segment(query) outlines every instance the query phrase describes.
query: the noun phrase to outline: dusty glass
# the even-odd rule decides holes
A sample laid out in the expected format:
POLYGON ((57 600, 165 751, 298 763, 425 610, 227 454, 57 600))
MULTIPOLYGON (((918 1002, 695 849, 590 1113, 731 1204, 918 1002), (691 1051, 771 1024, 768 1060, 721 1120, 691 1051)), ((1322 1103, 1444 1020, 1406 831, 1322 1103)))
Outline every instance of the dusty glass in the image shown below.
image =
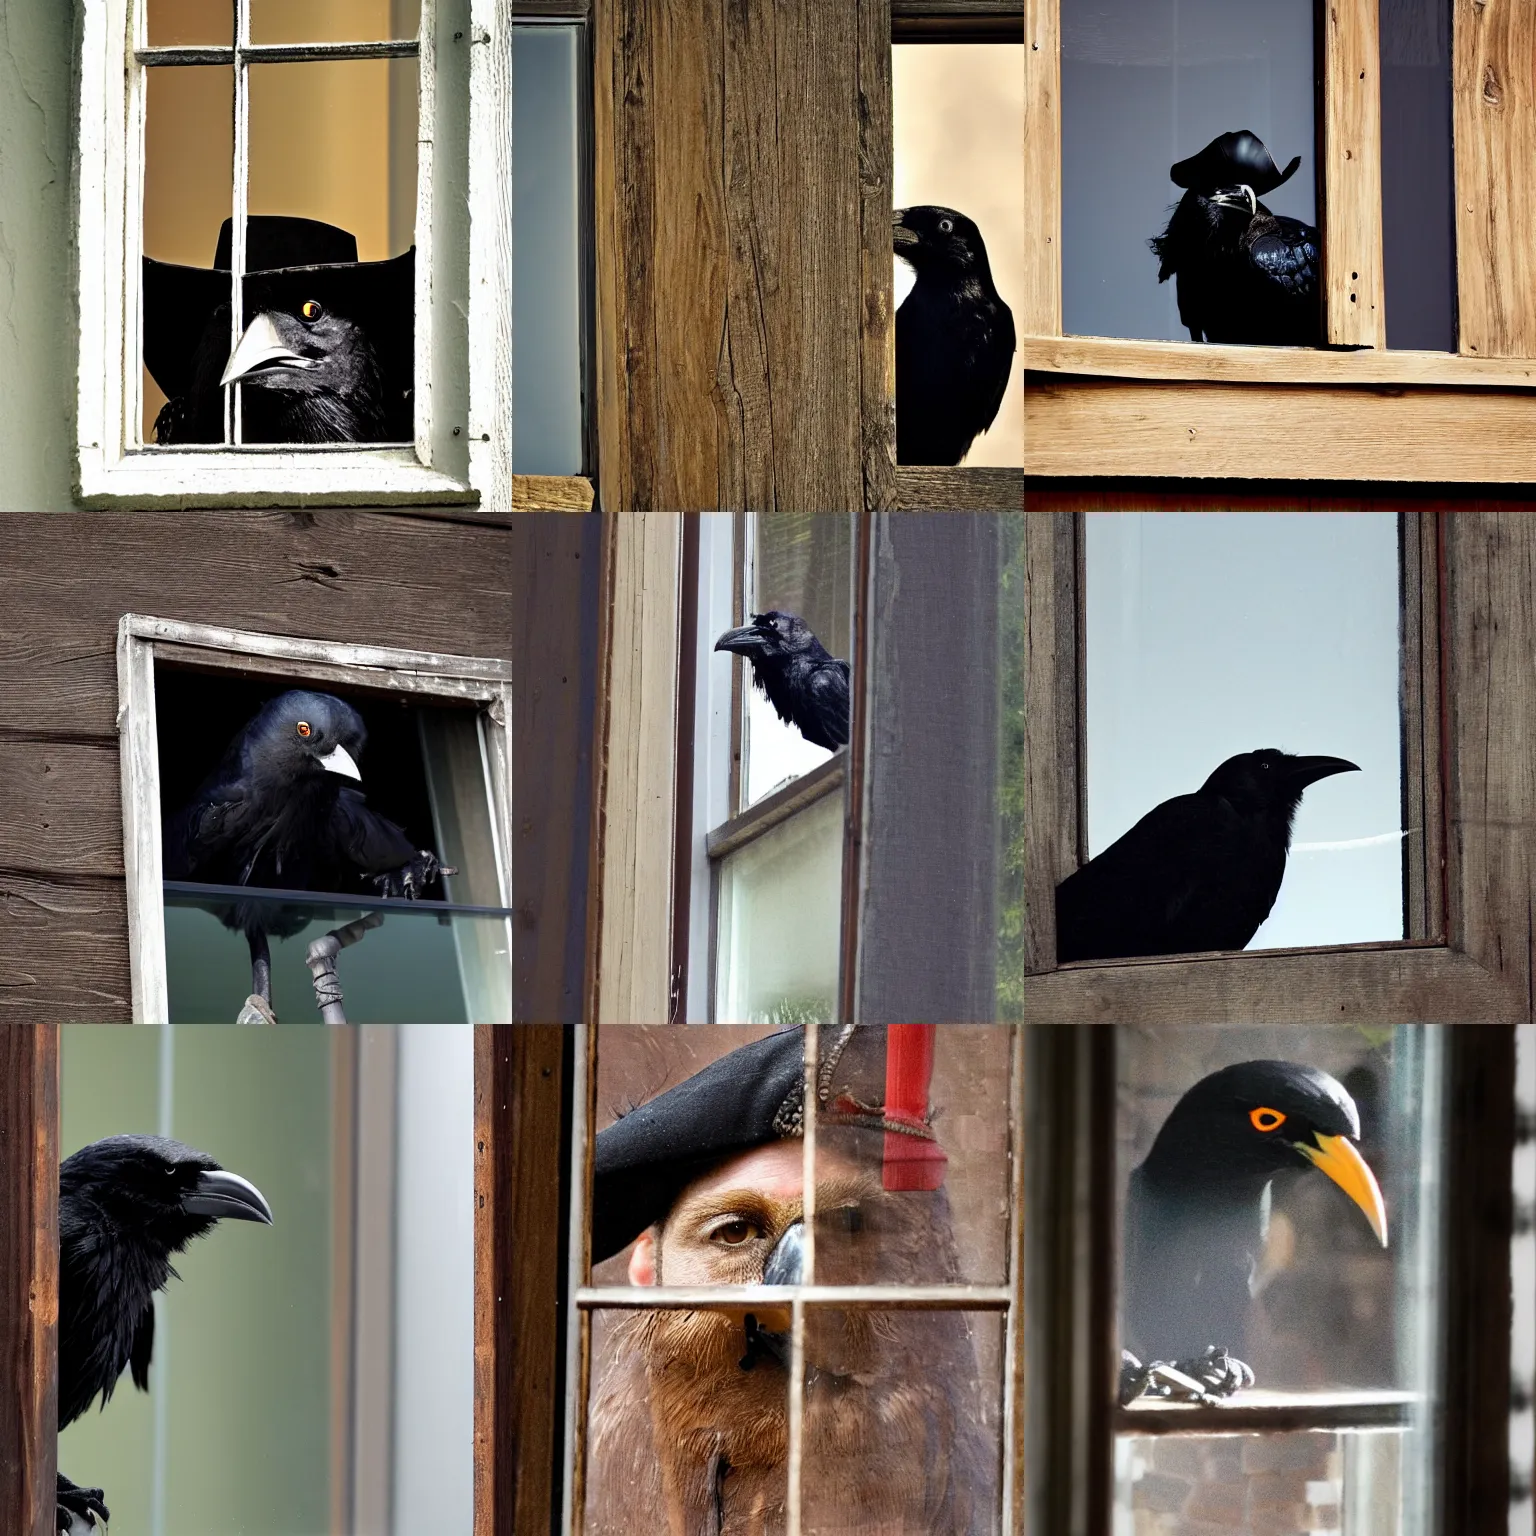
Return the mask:
POLYGON ((316 42, 398 40, 416 38, 420 24, 420 0, 249 0, 251 42, 258 44, 311 43, 316 42))
POLYGON ((150 47, 201 45, 231 46, 234 38, 234 0, 147 0, 145 7, 147 43, 150 47))

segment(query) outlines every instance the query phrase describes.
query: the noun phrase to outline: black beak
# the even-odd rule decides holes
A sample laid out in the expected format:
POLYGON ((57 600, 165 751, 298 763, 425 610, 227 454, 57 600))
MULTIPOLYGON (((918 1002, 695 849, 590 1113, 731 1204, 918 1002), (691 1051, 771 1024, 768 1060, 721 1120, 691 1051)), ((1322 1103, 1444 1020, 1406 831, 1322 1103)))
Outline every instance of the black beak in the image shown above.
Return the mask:
POLYGON ((893 219, 893 245, 896 251, 900 252, 903 247, 915 247, 921 243, 919 234, 905 225, 902 220, 902 216, 899 212, 893 219))
MULTIPOLYGON (((787 1228, 771 1252, 765 1265, 762 1285, 800 1285, 804 1276, 805 1232, 803 1221, 796 1221, 787 1228)), ((783 1367, 788 1369, 792 1338, 788 1331, 772 1330, 761 1326, 754 1314, 748 1312, 745 1322, 746 1351, 740 1363, 742 1370, 751 1370, 764 1355, 771 1357, 783 1367)))
POLYGON ((1298 791, 1326 777, 1349 771, 1361 771, 1358 765, 1340 758, 1327 756, 1301 756, 1288 766, 1287 775, 1290 782, 1298 791))
POLYGON ((207 1170, 202 1173, 196 1188, 182 1199, 182 1208, 187 1214, 205 1216, 215 1219, 233 1219, 273 1224, 273 1216, 266 1199, 254 1185, 237 1174, 222 1170, 207 1170))
POLYGON ((764 650, 767 644, 766 637, 755 626, 747 625, 724 632, 717 640, 714 647, 714 651, 725 651, 747 656, 751 656, 764 650))

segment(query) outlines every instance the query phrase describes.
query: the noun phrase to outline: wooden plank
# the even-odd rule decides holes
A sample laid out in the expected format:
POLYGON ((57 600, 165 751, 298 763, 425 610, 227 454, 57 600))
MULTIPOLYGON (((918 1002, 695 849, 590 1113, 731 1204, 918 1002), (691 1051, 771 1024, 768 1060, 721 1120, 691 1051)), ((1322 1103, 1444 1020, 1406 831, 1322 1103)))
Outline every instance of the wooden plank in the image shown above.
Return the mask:
POLYGON ((1482 357, 1529 357, 1536 353, 1536 187, 1529 171, 1536 158, 1536 10, 1513 0, 1455 0, 1453 15, 1453 99, 1459 350, 1482 357))
MULTIPOLYGON (((860 278, 857 321, 859 341, 861 459, 864 484, 863 507, 867 514, 890 510, 897 502, 895 455, 895 343, 893 289, 887 273, 892 261, 893 157, 892 23, 889 0, 864 0, 857 8, 855 86, 860 278)), ((789 507, 818 504, 790 502, 789 507)))
POLYGON ((1145 1436, 1233 1434, 1242 1432, 1279 1434, 1313 1430, 1386 1428, 1403 1430, 1416 1422, 1424 1407, 1421 1395, 1409 1392, 1336 1392, 1296 1393, 1246 1390, 1214 1407, 1146 1398, 1113 1414, 1116 1431, 1124 1435, 1145 1436))
POLYGON ((0 868, 0 1029, 43 1021, 128 1023, 131 1018, 125 887, 121 879, 58 879, 0 868))
POLYGON ((1405 938, 1443 940, 1445 917, 1445 834, 1443 780, 1440 603, 1440 512, 1407 511, 1400 514, 1401 558, 1402 651, 1400 676, 1403 741, 1404 805, 1405 938))
POLYGON ((594 503, 594 490, 590 480, 579 476, 516 476, 512 477, 512 506, 514 511, 590 511, 594 503))
POLYGON ((1022 509, 1024 494, 1024 470, 986 467, 960 468, 901 467, 896 470, 897 509, 904 511, 1001 511, 1022 509))
POLYGON ((0 742, 0 824, 4 829, 3 864, 10 869, 72 875, 123 876, 123 849, 118 786, 118 754, 112 742, 90 744, 2 738, 0 742))
POLYGON ((1026 376, 1025 475, 1072 477, 1090 471, 1102 475, 1492 483, 1536 481, 1536 400, 1526 393, 1488 391, 1478 396, 1474 410, 1456 391, 1292 387, 1264 392, 1229 384, 1165 384, 1026 376), (1476 432, 1467 428, 1475 414, 1476 432))
POLYGON ((1322 128, 1324 293, 1327 340, 1331 343, 1386 348, 1382 214, 1379 0, 1330 0, 1320 11, 1323 22, 1323 75, 1320 120, 1322 128))
POLYGON ((1026 242, 1023 288, 1015 318, 1018 331, 1027 336, 1060 336, 1063 327, 1061 261, 1061 159, 1062 155, 1060 39, 1059 0, 1025 0, 1025 22, 1024 173, 1026 242))
POLYGON ((1252 385, 1317 384, 1409 387, 1432 385, 1513 390, 1536 388, 1536 361, 1401 350, 1334 351, 1300 348, 1274 348, 1159 341, 1133 341, 1087 336, 1025 336, 1021 342, 1026 372, 1173 381, 1246 383, 1252 385))
POLYGON ((58 1303, 58 1032, 55 1024, 0 1028, 0 1255, 0 1376, 7 1385, 0 1395, 0 1523, 20 1536, 53 1536, 57 1406, 56 1371, 58 1303))

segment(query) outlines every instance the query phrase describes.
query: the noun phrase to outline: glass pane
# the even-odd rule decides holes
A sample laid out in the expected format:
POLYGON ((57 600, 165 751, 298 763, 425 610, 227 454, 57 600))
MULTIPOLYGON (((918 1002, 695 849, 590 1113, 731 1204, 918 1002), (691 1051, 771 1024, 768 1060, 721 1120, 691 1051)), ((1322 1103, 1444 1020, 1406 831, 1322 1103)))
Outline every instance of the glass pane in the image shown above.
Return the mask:
POLYGON ((147 42, 152 47, 183 45, 232 45, 234 38, 233 6, 230 0, 146 0, 147 42))
POLYGON ((1455 247, 1452 182, 1451 26, 1449 0, 1383 0, 1380 11, 1383 214, 1387 339, 1390 347, 1455 351, 1455 247))
MULTIPOLYGON (((1020 44, 903 44, 893 47, 894 200, 897 208, 933 207, 960 212, 975 225, 997 299, 1013 311, 1012 332, 1017 333, 1024 272, 1024 203, 1019 168, 1023 152, 1024 96, 1024 45, 1020 44)), ((1023 351, 1006 346, 1007 334, 989 347, 986 366, 954 364, 959 371, 952 380, 940 377, 947 356, 921 344, 919 307, 928 291, 943 292, 943 269, 930 267, 923 292, 909 310, 905 302, 919 278, 899 245, 895 273, 898 462, 1021 466, 1023 462, 1023 351), (963 383, 973 384, 977 398, 964 412, 937 414, 963 383), (931 379, 933 398, 922 387, 931 379)), ((1009 321, 979 313, 978 328, 1008 332, 1009 321)))
POLYGON ((809 1021, 831 1023, 837 1006, 843 831, 843 799, 832 793, 723 860, 719 868, 716 1018, 723 1022, 793 1024, 809 1021))
POLYGON ((1211 1030, 1121 1027, 1118 1038, 1118 1163, 1123 1205, 1122 1343, 1141 1363, 1191 1361, 1215 1345, 1248 1364, 1260 1391, 1319 1394, 1363 1389, 1408 1394, 1407 1405, 1428 1403, 1435 1387, 1443 1028, 1300 1026, 1211 1030))
MULTIPOLYGON (((157 67, 146 73, 143 227, 144 254, 142 442, 156 442, 156 424, 169 398, 183 399, 193 390, 195 364, 203 351, 221 367, 230 345, 228 282, 211 272, 221 228, 230 217, 233 193, 233 70, 225 66, 157 67)), ((223 397, 212 380, 194 394, 203 409, 193 413, 180 440, 223 441, 223 397)))
POLYGON ((254 1184, 271 1208, 272 1225, 225 1219, 174 1258, 177 1273, 157 1299, 148 1393, 124 1374, 105 1409, 84 1411, 60 1436, 60 1467, 78 1484, 103 1488, 115 1529, 231 1536, 257 1531, 323 1536, 336 1530, 468 1530, 473 1497, 473 1040, 468 1029, 309 1030, 176 1027, 149 1031, 66 1025, 61 1045, 61 1148, 66 1155, 107 1136, 142 1132, 174 1137, 254 1184))
POLYGON ((1392 513, 1089 513, 1086 520, 1087 840, 1089 855, 1115 854, 1064 882, 1058 893, 1058 954, 1065 959, 1402 939, 1404 932, 1398 518, 1392 513), (1286 858, 1284 810, 1299 797, 1286 858), (1239 795, 1246 811, 1234 824, 1223 820, 1239 795), (1151 825, 1119 839, 1169 800, 1151 825), (1262 749, 1283 749, 1284 759, 1255 759, 1262 749))
POLYGON ((583 469, 582 280, 578 111, 582 32, 577 26, 517 26, 513 27, 513 469, 524 474, 574 475, 583 469))
POLYGON ((420 22, 420 0, 250 0, 250 41, 258 44, 409 39, 417 35, 420 22))
MULTIPOLYGON (((1300 171, 1278 187, 1267 177, 1254 188, 1272 214, 1316 225, 1316 187, 1313 0, 1065 0, 1062 6, 1063 274, 1064 327, 1067 333, 1172 340, 1191 339, 1191 322, 1202 319, 1218 332, 1210 340, 1277 340, 1245 287, 1241 303, 1228 308, 1198 262, 1205 245, 1190 246, 1182 318, 1178 278, 1159 283, 1160 264, 1147 242, 1165 231, 1174 203, 1203 193, 1175 186, 1169 170, 1229 132, 1247 130, 1258 137, 1280 169, 1300 155, 1300 171)), ((1199 182, 1206 192, 1257 181, 1253 171, 1226 167, 1199 182)), ((1235 204, 1220 212, 1221 226, 1239 240, 1249 227, 1235 204)), ((1301 345, 1317 339, 1314 307, 1311 333, 1285 338, 1301 345)))

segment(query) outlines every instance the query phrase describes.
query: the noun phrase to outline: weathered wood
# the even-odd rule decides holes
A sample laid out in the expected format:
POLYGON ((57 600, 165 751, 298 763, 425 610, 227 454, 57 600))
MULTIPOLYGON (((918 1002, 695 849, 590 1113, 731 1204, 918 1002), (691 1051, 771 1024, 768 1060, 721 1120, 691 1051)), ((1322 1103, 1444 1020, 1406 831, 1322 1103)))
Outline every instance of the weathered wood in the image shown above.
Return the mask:
POLYGON ((1401 350, 1332 351, 1301 348, 1278 348, 1088 337, 1023 336, 1021 344, 1026 372, 1173 381, 1242 383, 1270 386, 1289 384, 1417 386, 1432 385, 1513 390, 1536 388, 1536 361, 1401 350))
POLYGON ((1327 340, 1331 343, 1386 347, 1382 218, 1380 59, 1377 0, 1330 0, 1318 11, 1323 25, 1323 75, 1320 120, 1322 130, 1324 301, 1327 340))
POLYGON ((590 480, 577 476, 521 476, 512 476, 512 506, 514 511, 590 511, 594 503, 594 490, 590 480))
POLYGON ((1445 820, 1443 786, 1440 602, 1440 512, 1410 511, 1401 514, 1401 591, 1402 621, 1401 702, 1403 738, 1404 808, 1405 937, 1412 939, 1443 939, 1445 930, 1445 820))
POLYGON ((1025 473, 1042 476, 1108 475, 1492 483, 1536 481, 1536 398, 1525 392, 1481 391, 1474 404, 1455 391, 1298 387, 1259 391, 1235 384, 1155 384, 1127 381, 1053 378, 1026 374, 1025 473), (1467 430, 1475 414, 1476 432, 1467 430))
POLYGON ((58 1176, 58 1035, 56 1024, 0 1027, 0 1255, 0 1377, 6 1384, 0 1395, 0 1510, 17 1536, 54 1536, 54 1478, 56 1465, 58 1272, 57 1184, 58 1176))
POLYGON ((896 471, 897 509, 903 511, 997 511, 1022 509, 1024 495, 1024 469, 979 467, 973 468, 933 468, 901 467, 896 471))
POLYGON ((95 746, 76 743, 0 739, 0 824, 4 830, 0 862, 8 869, 56 874, 121 876, 123 870, 121 824, 117 787, 118 753, 108 741, 95 746))
POLYGON ((0 868, 0 1028, 43 1021, 127 1023, 131 1016, 125 888, 121 879, 60 880, 0 868))
POLYGON ((1061 260, 1061 164, 1062 146, 1059 0, 1025 0, 1024 182, 1026 243, 1023 290, 1015 318, 1017 330, 1025 336, 1060 336, 1063 325, 1061 260))
POLYGON ((1459 350, 1484 357, 1529 357, 1536 353, 1536 189, 1529 171, 1536 157, 1536 9, 1504 0, 1455 0, 1453 15, 1453 101, 1459 350))

